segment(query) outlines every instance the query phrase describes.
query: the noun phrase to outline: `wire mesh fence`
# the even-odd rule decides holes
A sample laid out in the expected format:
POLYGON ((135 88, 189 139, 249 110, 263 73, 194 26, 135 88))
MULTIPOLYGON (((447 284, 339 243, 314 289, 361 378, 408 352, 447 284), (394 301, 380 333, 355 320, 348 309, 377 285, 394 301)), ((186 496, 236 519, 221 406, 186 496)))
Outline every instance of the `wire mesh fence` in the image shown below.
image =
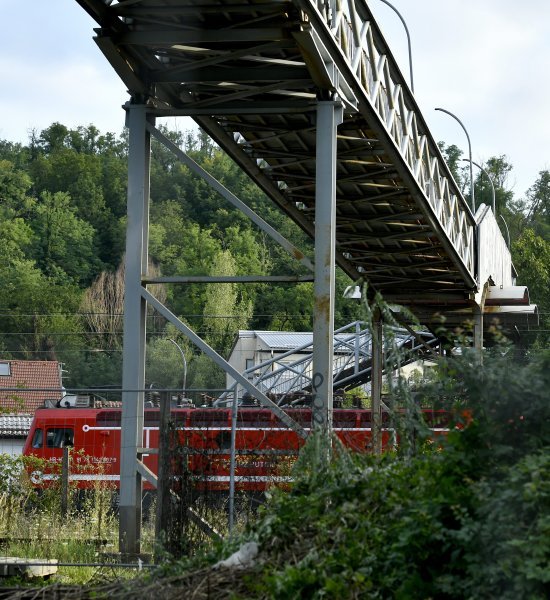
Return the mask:
MULTIPOLYGON (((142 478, 142 499, 141 556, 130 559, 119 555, 118 504, 119 500, 123 414, 121 402, 97 398, 97 390, 74 390, 67 392, 56 402, 49 401, 33 415, 0 415, 0 560, 11 557, 58 562, 60 571, 66 569, 81 572, 84 581, 105 564, 139 568, 150 560, 159 562, 167 553, 173 556, 191 555, 242 528, 255 516, 267 493, 274 488, 288 488, 292 483, 295 464, 305 441, 273 412, 248 398, 224 396, 224 405, 215 406, 221 390, 197 390, 185 394, 177 390, 149 390, 142 390, 144 401, 141 445, 136 450, 136 459, 150 476, 142 478)), ((341 398, 332 414, 335 443, 358 452, 372 451, 372 411, 357 398, 341 398)), ((311 406, 305 394, 302 405, 295 403, 283 407, 285 413, 307 431, 311 431, 311 406)), ((394 448, 398 441, 394 414, 388 410, 382 414, 382 440, 384 448, 394 448)), ((424 408, 431 428, 445 430, 445 415, 424 408)))

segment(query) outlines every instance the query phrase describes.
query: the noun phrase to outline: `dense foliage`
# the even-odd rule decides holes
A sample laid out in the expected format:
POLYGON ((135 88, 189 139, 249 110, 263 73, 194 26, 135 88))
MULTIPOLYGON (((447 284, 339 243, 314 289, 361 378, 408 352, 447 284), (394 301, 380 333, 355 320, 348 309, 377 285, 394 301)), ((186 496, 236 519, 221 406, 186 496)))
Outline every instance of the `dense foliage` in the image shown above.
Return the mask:
MULTIPOLYGON (((92 125, 72 130, 57 122, 39 134, 34 134, 27 146, 0 140, 0 312, 2 316, 0 343, 1 358, 58 359, 65 364, 67 386, 120 386, 123 277, 123 256, 125 240, 127 169, 127 142, 125 136, 103 135, 92 125)), ((150 260, 152 273, 165 275, 228 275, 305 274, 291 257, 157 142, 153 142, 151 176, 150 260)), ((168 286, 161 292, 172 311, 183 319, 220 353, 228 354, 238 328, 311 330, 312 323, 312 284, 295 285, 232 284, 168 286)), ((264 194, 202 133, 165 132, 173 141, 293 242, 311 254, 311 244, 304 234, 267 200, 264 194)), ((151 315, 149 326, 148 384, 175 387, 181 386, 181 357, 169 338, 177 339, 189 362, 188 387, 223 387, 225 378, 160 317, 151 315)), ((349 302, 338 309, 337 320, 342 325, 351 319, 349 302)), ((349 282, 343 275, 339 275, 340 292, 349 282)))
MULTIPOLYGON (((242 539, 258 541, 260 552, 256 564, 233 589, 239 598, 381 598, 420 599, 431 598, 544 599, 550 594, 550 454, 548 387, 550 383, 550 356, 547 352, 512 370, 509 357, 496 356, 487 360, 482 368, 472 363, 473 356, 467 355, 442 364, 441 377, 422 390, 423 396, 450 408, 457 419, 446 440, 433 443, 427 438, 412 456, 408 448, 379 458, 351 454, 338 447, 330 464, 319 460, 318 440, 310 442, 295 469, 297 481, 290 493, 275 493, 264 515, 242 539)), ((425 430, 417 423, 419 436, 425 430)))
MULTIPOLYGON (((122 285, 126 211, 127 137, 101 133, 93 125, 71 129, 57 122, 39 133, 33 133, 27 146, 0 140, 0 347, 1 358, 56 359, 64 363, 67 387, 120 386, 122 285)), ((157 142, 152 143, 150 253, 151 271, 165 276, 184 275, 304 274, 294 260, 157 142)), ((163 292, 167 305, 223 355, 229 353, 237 329, 312 330, 312 285, 303 283, 296 285, 239 284, 166 286, 163 292)), ((516 199, 506 183, 512 168, 504 157, 492 157, 484 165, 495 182, 497 213, 505 217, 511 233, 514 260, 522 282, 530 287, 533 301, 539 304, 543 323, 540 333, 522 332, 529 342, 547 346, 550 311, 550 175, 544 170, 524 198, 516 199)), ((311 254, 311 243, 202 132, 164 132, 190 156, 294 243, 311 254)), ((183 349, 189 366, 188 387, 223 387, 225 377, 159 316, 151 314, 148 327, 147 383, 178 388, 181 383, 181 357, 169 338, 175 339, 183 349)), ((354 319, 354 304, 340 299, 349 282, 341 272, 338 276, 336 323, 343 326, 354 319)), ((453 173, 466 193, 460 151, 456 146, 442 147, 453 173)), ((476 199, 489 203, 488 182, 481 173, 476 179, 476 199)))
POLYGON ((510 359, 499 356, 487 361, 482 369, 474 366, 469 354, 442 365, 441 378, 422 390, 424 396, 449 407, 457 416, 457 428, 452 430, 444 442, 427 443, 412 456, 406 450, 377 459, 338 450, 329 466, 315 459, 318 453, 303 456, 296 472, 299 480, 290 494, 276 494, 268 511, 252 532, 260 547, 265 561, 258 583, 250 588, 250 597, 291 598, 493 598, 497 599, 547 598, 550 591, 550 574, 547 568, 550 558, 550 445, 548 387, 550 383, 550 354, 546 353, 519 368, 510 369, 510 359), (463 418, 465 405, 472 417, 463 418))

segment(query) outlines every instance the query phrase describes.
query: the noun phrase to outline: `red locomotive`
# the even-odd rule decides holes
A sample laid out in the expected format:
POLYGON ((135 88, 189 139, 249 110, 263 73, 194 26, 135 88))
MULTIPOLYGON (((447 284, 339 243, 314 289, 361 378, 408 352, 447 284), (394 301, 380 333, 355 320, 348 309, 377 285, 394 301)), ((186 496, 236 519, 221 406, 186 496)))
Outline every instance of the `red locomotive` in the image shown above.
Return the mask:
MULTIPOLYGON (((32 470, 31 479, 35 485, 44 485, 58 477, 64 446, 72 446, 72 459, 70 479, 79 487, 90 487, 99 481, 119 485, 120 471, 121 408, 44 408, 37 410, 24 448, 24 455, 46 459, 47 468, 32 470)), ((238 411, 236 430, 236 455, 235 484, 237 489, 249 491, 264 491, 269 485, 282 484, 290 480, 290 468, 304 442, 298 435, 283 424, 274 413, 265 408, 241 407, 238 411)), ((174 455, 179 464, 179 472, 188 474, 197 489, 221 490, 228 489, 230 476, 231 408, 174 408, 171 412, 172 442, 176 449, 174 455)), ((366 409, 335 409, 333 416, 334 432, 345 446, 355 451, 368 451, 371 443, 371 411, 366 409)), ((159 409, 145 409, 142 461, 154 474, 158 472, 159 409)), ((311 408, 289 408, 284 410, 308 431, 311 421, 311 408)), ((429 411, 429 424, 435 432, 445 431, 446 416, 442 411, 429 411)), ((395 443, 394 431, 388 424, 388 415, 383 415, 382 444, 385 449, 395 443)))

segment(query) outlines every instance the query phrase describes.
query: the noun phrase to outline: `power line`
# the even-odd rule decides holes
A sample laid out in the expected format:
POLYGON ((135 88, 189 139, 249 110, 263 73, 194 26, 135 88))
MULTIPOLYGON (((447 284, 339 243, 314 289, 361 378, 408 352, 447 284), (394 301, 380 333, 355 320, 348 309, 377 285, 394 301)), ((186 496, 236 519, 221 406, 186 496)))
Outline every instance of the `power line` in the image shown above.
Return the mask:
POLYGON ((107 349, 85 348, 79 348, 75 349, 35 350, 31 349, 21 350, 3 349, 0 353, 19 354, 50 354, 54 352, 58 354, 85 352, 96 354, 97 353, 120 353, 124 350, 120 349, 107 349))
MULTIPOLYGON (((123 317, 125 313, 108 313, 104 312, 90 313, 24 313, 0 312, 0 316, 5 316, 14 318, 25 317, 31 318, 40 317, 44 317, 63 316, 67 317, 78 316, 98 316, 123 317)), ((179 316, 182 318, 228 318, 235 319, 242 318, 242 314, 236 315, 195 314, 184 314, 179 316)), ((272 317, 280 315, 284 315, 286 317, 303 317, 304 315, 299 313, 295 314, 281 313, 273 313, 271 314, 253 314, 251 318, 257 318, 272 317)), ((147 315, 147 318, 165 319, 166 318, 159 314, 155 314, 151 315, 147 315)))
MULTIPOLYGON (((10 332, 0 333, 0 337, 5 336, 49 336, 53 337, 98 336, 108 335, 122 337, 123 331, 115 332, 39 332, 10 332)), ((226 332, 216 332, 208 330, 195 330, 194 332, 199 335, 220 336, 224 336, 230 334, 235 334, 237 333, 232 331, 226 332)), ((147 332, 147 337, 166 337, 166 332, 147 332)))
MULTIPOLYGON (((64 316, 68 317, 75 316, 98 316, 123 317, 125 313, 101 312, 62 312, 40 313, 15 313, 6 309, 0 308, 0 316, 13 317, 11 318, 27 317, 31 318, 38 317, 43 317, 64 316)), ((179 314, 180 318, 242 318, 241 314, 220 315, 214 314, 179 314)), ((300 313, 253 313, 251 318, 272 317, 282 315, 289 317, 303 317, 304 315, 300 313)), ((151 319, 156 318, 161 320, 166 318, 159 314, 148 314, 147 318, 151 319)), ((550 311, 539 311, 538 315, 549 315, 550 311)), ((527 311, 521 311, 515 314, 532 314, 527 311)), ((498 318, 497 314, 494 315, 498 318)))

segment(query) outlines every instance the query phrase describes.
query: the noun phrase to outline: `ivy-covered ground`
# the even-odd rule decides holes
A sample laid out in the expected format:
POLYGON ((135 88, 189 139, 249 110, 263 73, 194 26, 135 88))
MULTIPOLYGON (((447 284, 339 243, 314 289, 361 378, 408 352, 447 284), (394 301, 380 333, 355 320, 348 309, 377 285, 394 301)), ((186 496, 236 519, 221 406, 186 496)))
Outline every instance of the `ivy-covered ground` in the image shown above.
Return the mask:
POLYGON ((500 349, 480 367, 473 355, 465 354, 442 365, 439 376, 416 396, 424 401, 437 399, 455 415, 452 429, 444 441, 430 442, 423 425, 411 414, 402 422, 400 451, 379 457, 351 454, 336 446, 331 460, 325 461, 322 441, 313 437, 296 467, 297 480, 291 492, 275 492, 257 520, 238 538, 224 543, 207 554, 164 564, 155 572, 137 580, 112 582, 82 588, 53 586, 8 596, 0 594, 0 598, 101 598, 290 599, 297 598, 372 599, 545 599, 550 597, 550 429, 550 352, 542 353, 524 362, 503 355, 507 349, 500 349), (215 563, 249 541, 258 543, 259 553, 252 564, 243 569, 212 568, 215 563))

